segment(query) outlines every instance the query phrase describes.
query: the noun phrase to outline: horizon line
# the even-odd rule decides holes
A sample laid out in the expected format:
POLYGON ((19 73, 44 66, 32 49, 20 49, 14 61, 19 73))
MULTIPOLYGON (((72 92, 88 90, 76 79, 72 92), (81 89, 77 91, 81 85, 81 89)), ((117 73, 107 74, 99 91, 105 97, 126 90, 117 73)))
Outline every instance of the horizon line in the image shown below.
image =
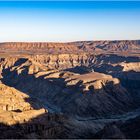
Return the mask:
POLYGON ((95 41, 93 42, 102 41, 140 41, 140 39, 111 39, 101 40, 103 39, 99 40, 98 39, 96 40, 83 40, 69 41, 8 41, 0 42, 0 44, 5 43, 69 43, 82 42, 92 42, 95 41))

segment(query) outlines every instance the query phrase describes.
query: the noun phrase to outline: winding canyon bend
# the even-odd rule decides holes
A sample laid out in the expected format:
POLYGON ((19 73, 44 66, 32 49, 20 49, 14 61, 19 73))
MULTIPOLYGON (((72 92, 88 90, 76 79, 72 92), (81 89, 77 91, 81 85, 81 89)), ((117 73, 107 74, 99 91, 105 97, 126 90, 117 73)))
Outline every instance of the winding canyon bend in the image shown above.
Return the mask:
POLYGON ((140 113, 139 109, 140 103, 140 40, 125 40, 119 41, 84 41, 64 43, 26 43, 24 42, 0 43, 0 123, 0 130, 1 134, 0 138, 140 138, 140 113), (131 131, 132 128, 135 131, 131 131))

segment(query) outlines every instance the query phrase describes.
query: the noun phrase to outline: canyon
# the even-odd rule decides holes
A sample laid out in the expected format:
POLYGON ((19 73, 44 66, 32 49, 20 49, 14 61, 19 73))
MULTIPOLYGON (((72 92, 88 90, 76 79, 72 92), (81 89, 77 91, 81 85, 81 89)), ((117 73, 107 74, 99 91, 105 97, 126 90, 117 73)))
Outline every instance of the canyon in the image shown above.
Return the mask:
POLYGON ((140 40, 123 40, 119 41, 84 41, 64 43, 42 42, 14 42, 0 43, 0 114, 0 138, 100 138, 140 138, 140 130, 139 126, 140 122, 140 53, 140 40))

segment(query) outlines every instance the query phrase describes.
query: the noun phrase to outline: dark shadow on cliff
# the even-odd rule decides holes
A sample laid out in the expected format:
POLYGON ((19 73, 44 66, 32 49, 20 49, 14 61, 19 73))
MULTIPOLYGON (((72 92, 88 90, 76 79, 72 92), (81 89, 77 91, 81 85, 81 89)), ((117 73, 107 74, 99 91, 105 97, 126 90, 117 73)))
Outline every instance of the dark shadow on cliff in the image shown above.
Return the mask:
POLYGON ((111 64, 101 64, 103 65, 96 66, 92 66, 89 68, 93 69, 97 72, 98 72, 111 75, 112 75, 113 77, 112 72, 114 73, 115 72, 119 73, 123 71, 123 66, 118 66, 120 65, 116 66, 112 66, 111 64))
POLYGON ((140 62, 140 58, 135 56, 122 56, 115 54, 100 54, 102 55, 98 55, 96 56, 98 61, 100 62, 103 61, 105 63, 116 63, 127 62, 125 63, 134 62, 140 62))
POLYGON ((62 115, 63 114, 51 114, 45 113, 43 114, 31 119, 27 122, 20 124, 19 123, 12 125, 8 125, 1 123, 0 124, 0 138, 3 139, 30 139, 35 138, 39 139, 46 138, 67 138, 66 134, 67 132, 67 130, 64 125, 65 121, 68 119, 67 117, 62 115))
POLYGON ((122 72, 119 74, 115 74, 114 72, 113 76, 119 78, 121 82, 122 85, 130 92, 132 97, 133 97, 134 102, 139 105, 140 105, 140 72, 136 72, 132 70, 127 72, 122 72))
POLYGON ((117 122, 108 123, 103 129, 96 133, 93 137, 96 139, 140 139, 140 116, 136 117, 132 119, 130 119, 124 122, 119 121, 117 122))
POLYGON ((88 67, 84 66, 77 66, 75 67, 66 69, 63 71, 67 71, 75 73, 82 74, 88 73, 90 69, 88 67))

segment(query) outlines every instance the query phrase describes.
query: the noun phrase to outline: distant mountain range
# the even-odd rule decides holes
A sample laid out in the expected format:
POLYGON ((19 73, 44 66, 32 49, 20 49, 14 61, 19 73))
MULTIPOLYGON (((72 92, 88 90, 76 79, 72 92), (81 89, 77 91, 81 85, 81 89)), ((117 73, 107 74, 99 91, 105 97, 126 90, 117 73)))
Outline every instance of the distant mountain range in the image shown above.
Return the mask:
POLYGON ((123 40, 121 41, 82 41, 66 43, 40 43, 42 42, 36 43, 32 43, 34 42, 28 43, 24 42, 0 43, 0 52, 12 52, 29 53, 34 54, 39 53, 46 54, 50 54, 71 53, 79 53, 83 52, 92 53, 114 53, 122 52, 129 53, 140 53, 140 40, 123 40))

